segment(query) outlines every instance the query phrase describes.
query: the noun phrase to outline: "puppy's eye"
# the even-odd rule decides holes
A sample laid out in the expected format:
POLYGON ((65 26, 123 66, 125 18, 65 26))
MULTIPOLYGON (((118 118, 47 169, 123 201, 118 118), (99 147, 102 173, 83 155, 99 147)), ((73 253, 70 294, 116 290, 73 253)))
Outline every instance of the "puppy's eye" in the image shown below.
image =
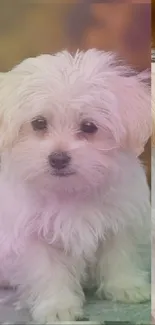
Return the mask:
POLYGON ((33 128, 35 131, 46 130, 47 128, 47 121, 44 117, 40 116, 39 116, 35 118, 34 118, 31 123, 33 128))
POLYGON ((81 131, 88 134, 92 134, 96 133, 98 129, 96 125, 94 123, 87 121, 83 121, 85 122, 82 122, 80 127, 81 131))

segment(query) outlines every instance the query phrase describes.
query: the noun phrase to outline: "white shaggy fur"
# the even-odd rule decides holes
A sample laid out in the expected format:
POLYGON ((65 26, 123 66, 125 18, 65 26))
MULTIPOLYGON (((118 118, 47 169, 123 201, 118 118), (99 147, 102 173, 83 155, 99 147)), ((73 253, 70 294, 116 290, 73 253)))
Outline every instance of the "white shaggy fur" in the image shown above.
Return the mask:
MULTIPOLYGON (((142 81, 142 75, 136 76, 130 75, 131 71, 121 66, 117 66, 113 55, 92 50, 85 53, 77 53, 74 57, 66 52, 54 56, 46 55, 26 60, 10 72, 5 74, 0 82, 0 140, 1 162, 0 187, 0 266, 2 275, 13 285, 18 286, 21 297, 30 307, 34 320, 44 323, 51 323, 55 321, 71 321, 82 315, 84 296, 82 286, 89 285, 89 279, 97 288, 98 296, 126 302, 140 302, 150 298, 149 271, 149 263, 143 256, 143 248, 147 249, 146 256, 150 254, 150 213, 149 192, 144 171, 134 153, 147 140, 137 134, 135 144, 131 130, 138 128, 141 120, 139 112, 133 119, 131 111, 138 112, 149 107, 149 91, 142 81), (66 171, 66 177, 55 176, 47 158, 53 151, 67 151, 71 157, 71 162, 66 171), (47 119, 48 127, 46 131, 34 131, 30 122, 39 114, 47 119), (79 128, 83 119, 95 123, 99 130, 93 135, 83 133, 79 128)), ((149 122, 146 118, 144 129, 149 131, 149 122)))

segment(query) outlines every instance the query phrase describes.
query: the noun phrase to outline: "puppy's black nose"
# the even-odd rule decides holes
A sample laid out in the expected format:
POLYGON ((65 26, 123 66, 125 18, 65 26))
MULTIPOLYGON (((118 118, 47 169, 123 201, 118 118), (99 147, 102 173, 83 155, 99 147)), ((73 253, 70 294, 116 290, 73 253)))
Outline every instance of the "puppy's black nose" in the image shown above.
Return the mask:
POLYGON ((48 157, 50 165, 55 169, 59 170, 65 168, 69 163, 71 159, 69 155, 65 152, 55 152, 53 153, 48 157))

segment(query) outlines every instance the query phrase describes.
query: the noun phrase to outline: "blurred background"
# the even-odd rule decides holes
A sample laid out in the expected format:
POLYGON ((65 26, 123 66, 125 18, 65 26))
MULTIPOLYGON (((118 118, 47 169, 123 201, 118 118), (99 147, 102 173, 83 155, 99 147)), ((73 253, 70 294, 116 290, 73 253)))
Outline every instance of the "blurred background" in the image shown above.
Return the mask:
MULTIPOLYGON (((126 3, 126 1, 109 0, 97 1, 85 0, 81 1, 77 0, 36 0, 0 0, 0 71, 6 71, 25 58, 31 56, 35 56, 42 53, 49 53, 58 51, 68 47, 73 50, 79 47, 84 49, 94 47, 105 50, 113 50, 119 52, 122 56, 139 69, 142 69, 150 65, 151 27, 151 12, 150 5, 141 0, 136 3, 126 3)), ((155 8, 155 0, 151 6, 155 8)))
MULTIPOLYGON (((150 67, 151 61, 151 45, 155 46, 155 0, 152 3, 152 15, 154 19, 152 19, 152 37, 151 34, 151 6, 149 0, 133 1, 102 0, 98 1, 94 0, 67 0, 39 0, 35 1, 31 0, 0 0, 0 72, 7 71, 17 64, 25 58, 38 55, 44 53, 53 53, 64 49, 68 49, 74 52, 77 48, 86 49, 94 47, 100 49, 108 51, 115 51, 131 65, 138 70, 142 70, 150 67)), ((147 167, 148 179, 150 176, 150 141, 142 157, 147 167)))

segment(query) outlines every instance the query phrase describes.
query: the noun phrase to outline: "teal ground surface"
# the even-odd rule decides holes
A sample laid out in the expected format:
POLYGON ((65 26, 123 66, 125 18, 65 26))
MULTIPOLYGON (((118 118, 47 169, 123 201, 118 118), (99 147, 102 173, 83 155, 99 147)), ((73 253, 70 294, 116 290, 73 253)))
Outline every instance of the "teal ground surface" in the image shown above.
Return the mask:
MULTIPOLYGON (((114 325, 132 325, 136 324, 145 325, 151 325, 150 316, 150 303, 146 303, 133 305, 123 304, 105 301, 101 301, 96 299, 92 293, 87 296, 87 302, 85 306, 85 321, 84 320, 80 323, 85 325, 85 322, 90 321, 94 324, 114 325)), ((31 321, 27 310, 17 308, 17 298, 15 293, 11 291, 6 290, 0 290, 0 324, 8 323, 17 324, 27 324, 31 321)))

